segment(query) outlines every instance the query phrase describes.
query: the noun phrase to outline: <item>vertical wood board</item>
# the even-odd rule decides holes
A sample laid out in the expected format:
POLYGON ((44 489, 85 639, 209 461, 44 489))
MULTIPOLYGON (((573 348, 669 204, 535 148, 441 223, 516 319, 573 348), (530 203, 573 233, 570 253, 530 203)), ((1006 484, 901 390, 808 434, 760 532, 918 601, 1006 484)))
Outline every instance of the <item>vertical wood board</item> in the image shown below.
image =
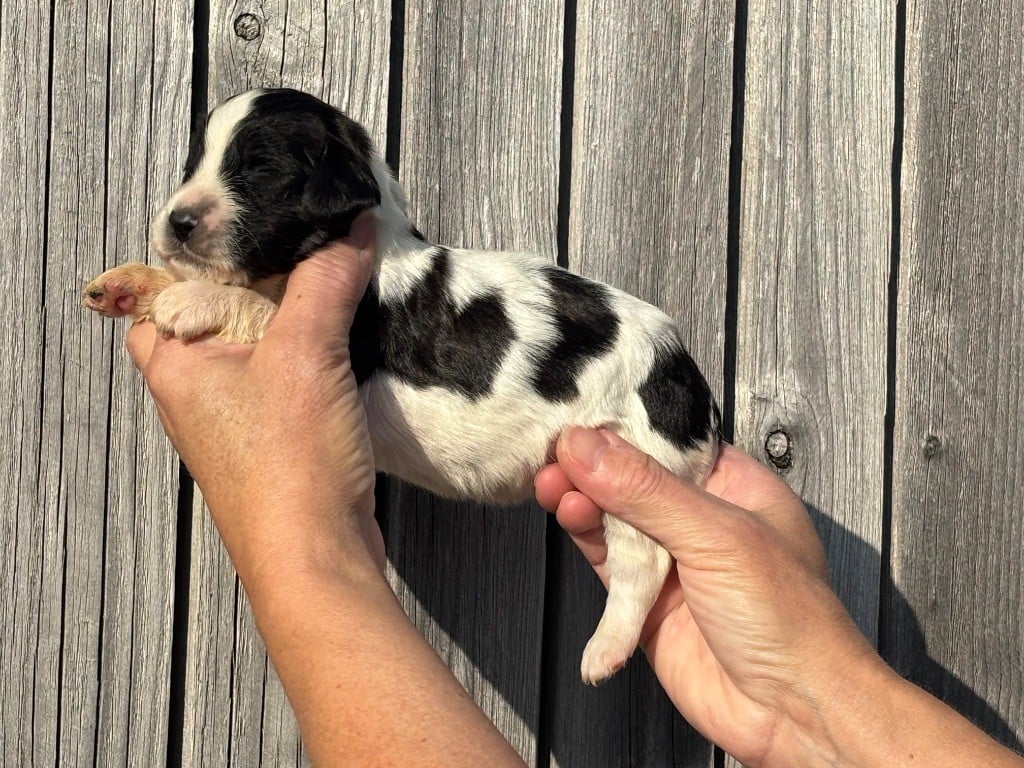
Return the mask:
MULTIPOLYGON (((534 251, 555 258, 556 238, 561 52, 564 8, 559 0, 531 4, 471 2, 457 5, 420 0, 406 3, 399 170, 410 201, 410 217, 430 240, 452 246, 534 251)), ((535 760, 539 705, 545 557, 545 515, 531 504, 508 510, 445 502, 398 482, 392 482, 387 529, 393 584, 407 610, 480 705, 529 764, 535 760)))
POLYGON ((887 296, 891 231, 891 158, 894 124, 894 81, 895 4, 885 2, 804 4, 777 1, 750 5, 747 32, 740 223, 740 254, 735 431, 738 445, 768 464, 765 443, 772 432, 783 431, 790 449, 778 462, 784 478, 808 504, 829 558, 833 586, 870 642, 876 642, 883 515, 884 421, 886 402, 887 296))
POLYGON ((61 624, 59 610, 61 582, 61 519, 54 505, 44 508, 38 474, 42 437, 42 362, 45 339, 44 262, 46 235, 46 202, 50 17, 49 9, 34 14, 35 4, 9 0, 0 7, 0 79, 19 86, 0 89, 0 120, 7 137, 0 145, 0 169, 6 194, 17 203, 0 220, 0 407, 6 416, 0 429, 1 489, 11 506, 0 517, 0 573, 4 577, 0 598, 0 674, 5 675, 0 690, 0 762, 11 765, 55 764, 57 748, 57 694, 61 624))
POLYGON ((1005 743, 1021 751, 1024 740, 1024 570, 1024 440, 1018 427, 1024 419, 1024 351, 1024 229, 1021 224, 1024 207, 1024 105, 1020 85, 1024 72, 1024 5, 1002 3, 997 14, 981 5, 963 4, 955 15, 927 3, 907 3, 905 127, 893 478, 892 581, 886 600, 889 619, 887 652, 897 670, 944 699, 1005 743))
POLYGON ((41 377, 41 441, 39 457, 39 509, 59 526, 45 565, 56 572, 40 597, 40 611, 54 613, 55 633, 45 641, 59 647, 59 677, 54 689, 39 692, 59 699, 55 722, 38 724, 42 729, 55 728, 59 750, 58 764, 83 765, 94 762, 100 676, 104 558, 106 554, 106 479, 111 361, 114 326, 89 317, 79 305, 79 285, 104 269, 107 66, 108 19, 95 2, 74 7, 62 2, 53 6, 50 138, 46 252, 33 255, 43 261, 44 334, 38 371, 41 377))
MULTIPOLYGON (((690 350, 719 398, 722 392, 727 267, 726 261, 734 6, 724 2, 681 4, 619 0, 613 3, 580 2, 577 7, 572 126, 571 183, 567 256, 569 269, 610 283, 662 308, 680 322, 690 350)), ((554 633, 554 679, 546 682, 551 691, 551 764, 562 766, 710 766, 712 747, 687 726, 668 700, 639 652, 613 681, 597 689, 585 688, 579 679, 579 657, 600 616, 606 594, 589 567, 561 531, 554 547, 562 580, 551 592, 557 608, 546 631, 554 633)))

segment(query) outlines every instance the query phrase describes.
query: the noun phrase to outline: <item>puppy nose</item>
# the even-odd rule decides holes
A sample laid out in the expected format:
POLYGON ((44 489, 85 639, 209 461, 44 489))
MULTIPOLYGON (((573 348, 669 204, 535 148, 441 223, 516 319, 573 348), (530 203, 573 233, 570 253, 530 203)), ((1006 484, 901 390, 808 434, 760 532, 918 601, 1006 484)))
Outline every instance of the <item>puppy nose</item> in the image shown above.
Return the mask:
POLYGON ((189 239, 199 222, 199 218, 194 210, 188 209, 175 209, 169 215, 168 220, 175 238, 180 242, 184 243, 189 239))

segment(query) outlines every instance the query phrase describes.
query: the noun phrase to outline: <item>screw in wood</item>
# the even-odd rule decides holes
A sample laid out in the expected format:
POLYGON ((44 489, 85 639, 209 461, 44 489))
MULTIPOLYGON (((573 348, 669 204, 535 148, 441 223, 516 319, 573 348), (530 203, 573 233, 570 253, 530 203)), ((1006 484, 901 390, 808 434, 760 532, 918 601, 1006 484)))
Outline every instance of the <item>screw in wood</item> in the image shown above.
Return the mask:
POLYGON ((939 453, 942 449, 942 442, 940 438, 933 434, 926 434, 921 441, 921 450, 923 455, 926 459, 930 459, 939 453))
POLYGON ((789 468, 792 464, 792 460, 791 441, 789 436, 784 430, 778 429, 769 433, 765 439, 764 448, 770 462, 776 467, 780 469, 789 468))
POLYGON ((233 27, 236 35, 240 38, 247 41, 252 41, 261 35, 261 24, 258 18, 254 15, 250 13, 241 13, 234 21, 233 27))

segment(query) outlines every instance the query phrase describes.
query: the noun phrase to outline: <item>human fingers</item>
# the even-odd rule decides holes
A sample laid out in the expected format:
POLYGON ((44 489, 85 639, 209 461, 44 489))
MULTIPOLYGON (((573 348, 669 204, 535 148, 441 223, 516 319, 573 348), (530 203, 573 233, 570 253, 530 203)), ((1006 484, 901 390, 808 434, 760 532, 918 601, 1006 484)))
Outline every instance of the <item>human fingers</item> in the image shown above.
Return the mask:
POLYGON ((149 321, 133 323, 125 337, 125 345, 133 362, 140 371, 144 373, 149 364, 157 336, 155 325, 149 321))
POLYGON ((161 363, 161 355, 156 355, 157 365, 153 365, 154 356, 158 346, 165 347, 172 341, 161 338, 152 322, 142 321, 133 324, 126 335, 125 345, 134 364, 143 375, 147 385, 153 395, 153 400, 159 420, 172 443, 177 445, 177 438, 174 421, 170 418, 164 403, 164 396, 173 383, 187 377, 179 376, 180 371, 176 371, 173 364, 161 363), (153 391, 154 379, 156 383, 156 392, 153 391))
POLYGON ((604 537, 603 512, 587 497, 578 491, 570 491, 562 499, 556 511, 556 520, 597 573, 601 580, 607 584, 607 579, 604 568, 607 557, 607 545, 604 537))
POLYGON ((369 282, 373 266, 374 220, 369 215, 361 217, 354 223, 349 237, 329 244, 299 264, 291 274, 280 308, 271 324, 265 338, 282 337, 286 342, 303 344, 311 340, 320 344, 324 339, 346 343, 357 308, 369 282))
MULTIPOLYGON (((535 486, 538 502, 550 512, 555 512, 557 521, 566 532, 602 582, 608 587, 609 575, 606 568, 607 556, 607 545, 604 535, 603 512, 592 500, 575 488, 558 463, 544 467, 535 478, 535 486)), ((678 576, 674 568, 659 598, 649 613, 642 637, 646 640, 673 610, 678 608, 682 600, 678 576)))
POLYGON ((553 464, 541 469, 535 479, 535 489, 538 502, 548 511, 556 514, 556 521, 570 536, 587 560, 603 578, 602 568, 608 555, 603 533, 602 512, 593 501, 575 489, 559 465, 553 464))
POLYGON ((177 350, 186 348, 183 343, 172 338, 163 338, 157 332, 153 322, 136 322, 129 330, 125 343, 133 362, 142 374, 153 397, 162 423, 170 436, 170 422, 165 405, 165 398, 176 391, 183 385, 188 385, 194 380, 189 371, 188 359, 177 359, 177 350))
POLYGON ((543 467, 535 477, 535 495, 539 504, 549 512, 555 512, 564 495, 576 489, 556 462, 543 467))
POLYGON ((690 483, 682 481, 650 457, 607 430, 572 428, 563 432, 556 446, 557 458, 569 481, 600 508, 651 535, 670 551, 682 565, 702 566, 709 557, 717 558, 727 554, 736 557, 737 525, 750 530, 755 522, 751 513, 719 499, 690 483))

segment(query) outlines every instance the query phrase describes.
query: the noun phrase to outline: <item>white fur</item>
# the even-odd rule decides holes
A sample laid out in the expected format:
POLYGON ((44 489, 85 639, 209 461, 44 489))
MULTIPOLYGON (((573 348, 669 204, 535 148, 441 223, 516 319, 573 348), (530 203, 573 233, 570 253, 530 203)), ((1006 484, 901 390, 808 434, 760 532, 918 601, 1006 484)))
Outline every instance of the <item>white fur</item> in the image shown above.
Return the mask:
MULTIPOLYGON (((558 341, 547 281, 540 270, 550 262, 535 255, 450 249, 452 256, 448 292, 457 307, 485 294, 500 294, 515 337, 488 394, 475 400, 440 386, 418 388, 383 370, 360 387, 378 467, 446 497, 481 499, 510 503, 532 498, 534 476, 551 458, 556 437, 569 425, 608 427, 682 477, 700 483, 706 479, 715 459, 716 437, 712 433, 694 450, 682 451, 653 428, 638 391, 649 375, 659 348, 679 336, 674 322, 659 310, 620 291, 610 288, 612 309, 620 324, 613 350, 588 362, 576 381, 580 395, 568 403, 550 402, 536 393, 530 377, 539 356, 558 341)), ((668 552, 638 530, 605 515, 609 593, 604 614, 582 657, 581 674, 586 683, 601 682, 620 668, 638 644, 642 627, 672 565, 668 552)), ((382 300, 401 301, 431 268, 433 246, 403 235, 409 226, 402 210, 385 199, 378 211, 378 289, 382 300)), ((390 190, 395 183, 383 163, 374 165, 379 188, 390 190)))
POLYGON ((220 174, 221 161, 238 125, 249 113, 258 91, 248 91, 223 103, 211 112, 206 128, 204 154, 192 177, 175 192, 157 214, 152 222, 150 242, 152 248, 165 262, 169 271, 179 280, 202 280, 225 285, 246 285, 247 278, 230 257, 228 238, 237 224, 237 206, 220 174), (202 213, 195 247, 202 249, 202 257, 195 257, 190 249, 192 242, 183 245, 175 240, 167 224, 170 212, 184 208, 192 209, 202 213))
MULTIPOLYGON (((570 402, 551 402, 536 392, 531 377, 538 359, 560 339, 553 316, 549 282, 542 271, 551 263, 536 255, 451 249, 448 294, 458 308, 487 293, 499 295, 515 335, 487 394, 474 400, 443 386, 415 386, 384 370, 377 370, 360 388, 378 468, 447 497, 516 502, 532 497, 534 476, 551 458, 556 437, 569 425, 608 427, 649 454, 678 475, 695 482, 704 482, 714 461, 717 443, 713 429, 693 450, 681 450, 653 428, 638 391, 647 380, 660 348, 681 346, 676 325, 662 311, 609 287, 611 309, 619 323, 612 349, 588 361, 576 380, 579 395, 570 402)), ((584 652, 581 670, 585 682, 600 682, 620 668, 636 647, 645 618, 660 591, 672 560, 666 551, 640 532, 606 515, 607 567, 611 578, 605 614, 584 652)), ((177 277, 235 284, 242 279, 216 246, 204 269, 191 262, 166 232, 166 217, 175 206, 209 201, 216 233, 229 231, 235 207, 217 176, 221 158, 239 122, 246 117, 252 105, 252 93, 234 98, 214 111, 207 131, 206 154, 193 177, 173 195, 153 226, 153 243, 177 277)), ((376 284, 381 301, 394 304, 407 297, 431 268, 436 247, 414 237, 405 212, 405 196, 381 157, 371 162, 382 202, 373 212, 377 221, 376 284)), ((270 318, 269 301, 251 291, 222 285, 202 290, 175 286, 164 303, 173 319, 164 326, 193 333, 212 317, 231 318, 231 327, 245 328, 245 342, 259 336, 270 318), (238 318, 251 310, 260 313, 252 325, 238 318), (216 311, 195 306, 206 300, 216 311)), ((254 286, 267 296, 273 295, 265 286, 254 286)), ((153 311, 161 315, 159 296, 153 311)))
POLYGON ((233 343, 251 343, 260 339, 277 309, 276 304, 259 293, 243 287, 216 284, 198 280, 187 280, 173 283, 157 295, 152 304, 150 315, 158 331, 163 334, 169 334, 186 341, 211 333, 233 343))

